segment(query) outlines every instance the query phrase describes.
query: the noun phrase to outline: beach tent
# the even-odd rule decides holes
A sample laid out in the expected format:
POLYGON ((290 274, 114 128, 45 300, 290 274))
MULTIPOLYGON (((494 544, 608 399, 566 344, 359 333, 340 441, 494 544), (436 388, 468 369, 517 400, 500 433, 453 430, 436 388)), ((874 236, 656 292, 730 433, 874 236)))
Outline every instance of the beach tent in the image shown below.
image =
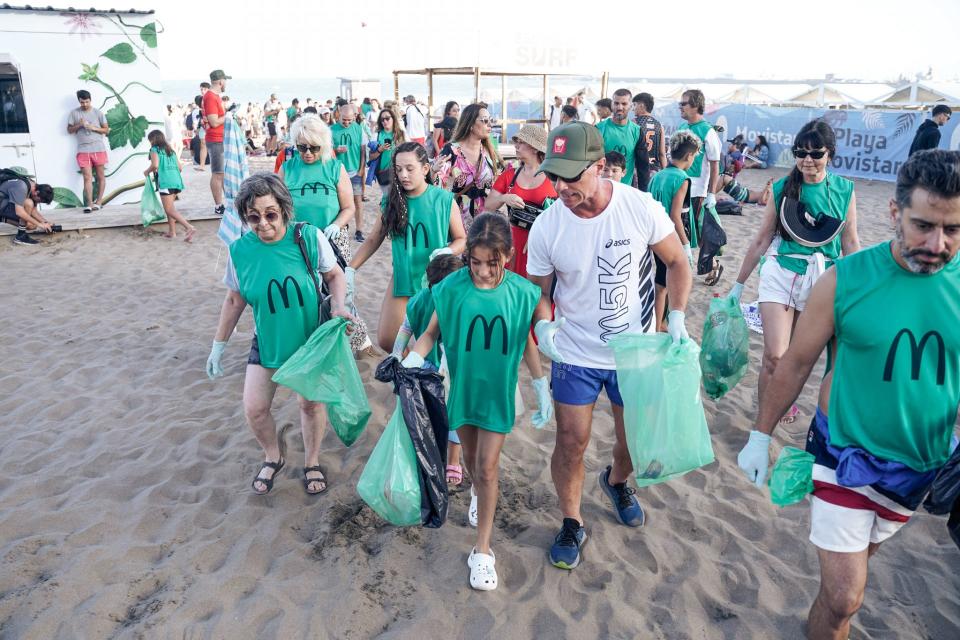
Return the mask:
POLYGON ((887 95, 880 98, 876 103, 880 106, 906 108, 925 108, 930 105, 940 103, 955 105, 960 105, 960 85, 955 84, 951 85, 945 83, 936 85, 929 83, 916 81, 911 83, 900 85, 887 95))
POLYGON ((820 83, 804 91, 787 99, 785 103, 790 105, 809 106, 854 107, 862 106, 862 102, 836 88, 828 83, 820 83))
POLYGON ((778 99, 752 85, 747 84, 743 84, 731 92, 717 98, 715 102, 726 103, 763 104, 772 104, 778 102, 778 99))

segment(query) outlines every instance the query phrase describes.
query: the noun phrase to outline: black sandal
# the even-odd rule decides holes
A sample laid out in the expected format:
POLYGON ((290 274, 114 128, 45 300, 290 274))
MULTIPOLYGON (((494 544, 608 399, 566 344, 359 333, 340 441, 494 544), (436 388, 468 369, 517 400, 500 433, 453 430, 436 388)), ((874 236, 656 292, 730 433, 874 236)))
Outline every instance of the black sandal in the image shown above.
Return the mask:
POLYGON ((256 495, 266 495, 272 490, 273 482, 279 472, 283 467, 286 461, 282 458, 277 462, 264 462, 258 472, 251 484, 252 489, 256 495), (267 468, 273 469, 274 472, 269 479, 259 477, 262 471, 267 468), (257 491, 255 484, 258 482, 262 483, 266 488, 264 492, 257 491))
POLYGON ((309 495, 316 495, 325 492, 327 489, 327 483, 319 465, 318 466, 304 467, 303 471, 304 475, 304 479, 303 483, 305 492, 309 495), (322 483, 322 489, 315 491, 311 491, 309 487, 311 483, 322 483), (310 478, 306 475, 311 472, 321 473, 319 478, 310 478))
POLYGON ((703 282, 708 286, 714 286, 719 283, 720 278, 723 272, 724 268, 722 264, 718 262, 717 264, 711 273, 703 282))

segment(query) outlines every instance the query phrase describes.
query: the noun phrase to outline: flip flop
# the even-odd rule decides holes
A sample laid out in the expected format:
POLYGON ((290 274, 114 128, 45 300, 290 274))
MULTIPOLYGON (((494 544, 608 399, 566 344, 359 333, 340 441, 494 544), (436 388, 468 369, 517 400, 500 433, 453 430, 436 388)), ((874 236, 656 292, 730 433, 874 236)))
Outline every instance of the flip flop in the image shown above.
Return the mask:
POLYGON ((278 462, 264 462, 251 484, 253 491, 256 495, 267 495, 272 489, 273 483, 281 469, 285 466, 285 461, 282 456, 278 462), (274 472, 269 479, 261 478, 259 476, 265 468, 273 469, 274 472), (255 484, 260 481, 266 488, 264 492, 257 491, 255 484))
POLYGON ((779 423, 785 425, 794 423, 799 415, 799 409, 795 403, 786 414, 780 418, 779 423))
POLYGON ((316 495, 325 492, 327 489, 327 483, 319 465, 318 466, 304 467, 303 471, 304 473, 304 490, 309 495, 316 495), (322 483, 322 488, 316 491, 311 491, 309 487, 314 483, 322 483), (320 478, 310 478, 306 475, 311 472, 320 473, 320 478))
POLYGON ((717 263, 714 269, 708 277, 703 282, 708 286, 715 286, 719 281, 722 274, 724 270, 722 263, 717 263))
POLYGON ((457 486, 461 484, 463 476, 461 465, 454 465, 446 465, 446 481, 448 485, 457 486))

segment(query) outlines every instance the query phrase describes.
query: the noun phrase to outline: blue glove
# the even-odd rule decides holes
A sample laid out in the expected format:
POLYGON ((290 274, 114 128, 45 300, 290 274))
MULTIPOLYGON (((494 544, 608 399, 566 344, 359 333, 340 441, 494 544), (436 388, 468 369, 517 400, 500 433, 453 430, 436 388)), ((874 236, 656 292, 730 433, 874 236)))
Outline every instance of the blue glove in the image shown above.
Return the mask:
POLYGON ((752 429, 747 443, 740 452, 737 459, 738 466, 743 470, 749 480, 759 487, 764 485, 768 471, 771 436, 752 429))
POLYGON ((452 251, 449 246, 445 246, 437 249, 431 252, 429 259, 431 261, 436 257, 440 255, 452 255, 452 251))
POLYGON ((221 363, 221 359, 227 343, 226 341, 213 341, 211 351, 206 364, 206 372, 210 380, 223 376, 224 372, 221 363))
POLYGON ((731 289, 727 297, 729 298, 733 298, 739 302, 741 298, 744 286, 742 283, 736 282, 731 289))
POLYGON ((401 363, 402 366, 406 368, 422 368, 425 362, 424 357, 414 351, 411 351, 404 359, 401 363))
POLYGON ((532 383, 537 396, 538 408, 532 417, 532 424, 537 429, 542 429, 552 417, 553 411, 553 406, 548 377, 534 378, 532 383))
POLYGON ((558 331, 566 322, 565 318, 561 317, 555 321, 541 320, 537 322, 534 328, 534 332, 537 338, 539 350, 554 362, 559 364, 563 363, 563 358, 557 349, 555 343, 555 337, 558 331))
POLYGON ((338 239, 342 232, 340 227, 336 223, 332 223, 326 227, 323 232, 327 239, 331 241, 338 239))
POLYGON ((673 344, 679 344, 682 339, 690 339, 685 326, 685 312, 677 310, 671 310, 668 315, 668 333, 673 340, 673 344))

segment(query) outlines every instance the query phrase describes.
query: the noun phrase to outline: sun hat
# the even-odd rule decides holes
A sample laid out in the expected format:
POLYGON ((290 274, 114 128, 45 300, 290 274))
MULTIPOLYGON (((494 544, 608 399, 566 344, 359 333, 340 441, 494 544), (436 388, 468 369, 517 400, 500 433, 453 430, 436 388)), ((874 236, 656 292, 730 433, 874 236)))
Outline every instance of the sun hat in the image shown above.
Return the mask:
POLYGON ((560 126, 552 130, 548 136, 545 160, 541 163, 539 172, 546 172, 571 180, 604 156, 604 144, 602 135, 594 125, 579 121, 575 121, 560 126))
POLYGON ((541 153, 546 153, 547 141, 547 133, 544 128, 530 124, 525 124, 520 129, 511 139, 512 142, 519 141, 526 143, 541 153))
POLYGON ((799 244, 806 247, 819 247, 829 243, 842 231, 846 222, 823 213, 815 214, 808 212, 804 203, 794 199, 784 197, 781 203, 780 212, 780 222, 791 238, 799 244))

